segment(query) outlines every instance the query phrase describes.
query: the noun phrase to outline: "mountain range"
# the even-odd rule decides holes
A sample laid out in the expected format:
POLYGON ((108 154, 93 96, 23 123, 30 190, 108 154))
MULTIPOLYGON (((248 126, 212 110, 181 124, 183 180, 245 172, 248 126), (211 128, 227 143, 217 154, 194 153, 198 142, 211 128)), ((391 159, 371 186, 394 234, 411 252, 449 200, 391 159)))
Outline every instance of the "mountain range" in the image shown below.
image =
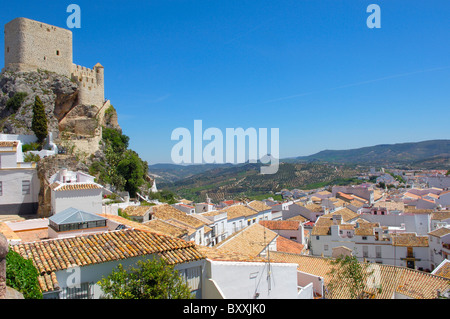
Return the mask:
POLYGON ((353 184, 361 182, 355 178, 359 173, 364 172, 370 167, 394 167, 406 169, 450 169, 450 140, 434 140, 412 143, 386 144, 347 150, 325 150, 312 155, 291 158, 281 159, 278 173, 271 175, 259 175, 261 163, 227 164, 205 164, 191 165, 157 164, 149 166, 149 175, 156 179, 158 187, 171 190, 184 197, 194 200, 205 200, 206 194, 212 199, 217 201, 242 197, 248 197, 272 194, 284 188, 312 189, 329 185, 344 184, 353 184))

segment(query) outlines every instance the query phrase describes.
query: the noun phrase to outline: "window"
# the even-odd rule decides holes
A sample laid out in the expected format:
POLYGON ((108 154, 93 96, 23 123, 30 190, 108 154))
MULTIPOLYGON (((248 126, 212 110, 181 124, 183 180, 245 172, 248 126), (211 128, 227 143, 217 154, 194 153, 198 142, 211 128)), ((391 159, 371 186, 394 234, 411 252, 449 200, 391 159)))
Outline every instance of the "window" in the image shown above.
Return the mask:
POLYGON ((27 195, 31 193, 31 181, 29 180, 23 180, 22 183, 22 195, 27 195))
POLYGON ((367 236, 362 236, 362 240, 367 240, 367 236))
POLYGON ((381 247, 382 246, 376 246, 376 258, 382 258, 381 247))
POLYGON ((56 55, 59 56, 60 55, 60 51, 58 50, 56 50, 56 55))
POLYGON ((324 245, 324 251, 328 251, 329 248, 328 245, 324 245))
POLYGON ((319 240, 320 238, 320 236, 316 236, 316 240, 319 240))
POLYGON ((366 258, 368 257, 368 246, 363 246, 363 257, 366 258))
POLYGON ((4 195, 3 194, 3 190, 2 183, 0 180, 0 196, 4 195))

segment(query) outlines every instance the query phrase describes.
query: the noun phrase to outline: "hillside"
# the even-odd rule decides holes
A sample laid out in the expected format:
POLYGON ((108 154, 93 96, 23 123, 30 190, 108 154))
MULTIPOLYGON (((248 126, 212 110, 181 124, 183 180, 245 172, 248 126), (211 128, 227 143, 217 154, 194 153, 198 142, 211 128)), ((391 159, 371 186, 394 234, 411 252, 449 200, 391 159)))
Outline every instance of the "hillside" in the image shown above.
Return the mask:
POLYGON ((321 162, 374 165, 381 166, 386 166, 401 165, 413 168, 445 168, 450 167, 450 140, 431 140, 422 142, 410 143, 386 144, 347 150, 325 150, 312 155, 293 158, 284 161, 301 163, 314 162, 321 162))
POLYGON ((213 164, 191 165, 162 164, 155 164, 153 165, 149 165, 149 169, 148 172, 151 177, 157 178, 158 182, 171 183, 183 179, 211 170, 219 168, 225 168, 233 166, 232 164, 213 164))
POLYGON ((250 197, 258 195, 271 194, 285 188, 291 189, 296 188, 302 189, 320 187, 335 183, 350 181, 355 182, 352 177, 356 176, 359 171, 357 168, 347 165, 309 164, 303 164, 281 163, 277 173, 272 175, 264 175, 260 174, 260 164, 246 164, 234 165, 230 167, 217 167, 171 183, 162 183, 157 180, 159 189, 168 189, 175 192, 179 195, 194 200, 204 200, 207 194, 212 200, 217 202, 224 199, 231 199, 243 197, 243 196, 250 197))

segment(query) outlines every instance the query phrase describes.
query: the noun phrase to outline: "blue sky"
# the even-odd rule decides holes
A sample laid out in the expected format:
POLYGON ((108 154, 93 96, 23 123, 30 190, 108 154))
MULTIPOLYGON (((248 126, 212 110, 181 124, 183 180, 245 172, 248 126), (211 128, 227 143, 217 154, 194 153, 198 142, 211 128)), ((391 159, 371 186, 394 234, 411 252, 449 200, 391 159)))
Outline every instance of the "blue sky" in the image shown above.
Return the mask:
MULTIPOLYGON (((202 119, 204 128, 217 127, 225 132, 225 128, 280 128, 280 157, 307 155, 326 149, 347 149, 387 143, 411 142, 432 139, 449 139, 450 91, 450 2, 446 0, 420 1, 388 0, 314 0, 271 1, 261 0, 193 1, 171 0, 149 1, 1 1, 0 21, 2 25, 16 17, 25 17, 66 28, 67 6, 73 2, 81 7, 81 29, 73 29, 73 62, 90 68, 99 62, 105 67, 105 95, 117 109, 124 134, 130 136, 130 147, 151 164, 171 161, 170 152, 176 142, 170 139, 172 131, 179 126, 193 130, 194 119, 202 119), (368 29, 366 7, 373 2, 381 7, 381 29, 368 29)), ((0 62, 4 53, 3 38, 0 42, 0 62)))

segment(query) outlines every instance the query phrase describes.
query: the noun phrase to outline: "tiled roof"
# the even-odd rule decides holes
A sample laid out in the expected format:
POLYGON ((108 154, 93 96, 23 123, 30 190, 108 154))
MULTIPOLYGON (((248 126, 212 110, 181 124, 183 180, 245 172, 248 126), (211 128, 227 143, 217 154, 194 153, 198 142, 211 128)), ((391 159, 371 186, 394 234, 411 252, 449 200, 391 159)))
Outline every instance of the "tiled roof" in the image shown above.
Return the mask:
POLYGON ((359 217, 360 216, 356 213, 347 208, 343 208, 331 213, 324 216, 342 215, 342 221, 346 222, 352 219, 359 217))
POLYGON ((252 256, 258 256, 269 244, 273 240, 278 236, 276 233, 266 228, 259 224, 255 223, 230 236, 223 241, 216 245, 217 249, 227 252, 236 252, 252 256))
POLYGON ((144 225, 150 230, 154 232, 172 236, 174 237, 181 238, 186 235, 187 235, 188 232, 186 228, 180 227, 159 219, 155 219, 142 223, 144 225))
POLYGON ((216 246, 212 247, 202 246, 200 245, 196 247, 199 251, 209 259, 217 261, 225 261, 248 262, 266 262, 268 258, 251 255, 245 254, 239 251, 231 252, 223 250, 219 250, 216 246))
POLYGON ((291 221, 283 220, 274 221, 272 220, 263 220, 259 222, 259 223, 265 227, 272 230, 298 230, 300 226, 300 222, 299 221, 295 221, 289 220, 291 221))
POLYGON ((433 272, 433 274, 438 276, 445 277, 445 278, 450 279, 450 260, 446 259, 444 259, 444 260, 433 272))
POLYGON ((287 219, 287 221, 300 221, 302 223, 308 222, 309 220, 301 215, 297 215, 287 219))
POLYGON ((173 219, 177 220, 194 228, 199 228, 205 225, 204 223, 197 219, 167 204, 162 204, 160 205, 152 206, 153 214, 154 218, 158 219, 167 220, 173 219))
MULTIPOLYGON (((372 290, 374 299, 391 299, 396 291, 412 298, 423 299, 432 299, 437 297, 437 290, 444 291, 449 288, 450 280, 442 277, 419 271, 403 267, 378 264, 369 264, 374 273, 373 277, 377 283, 381 285, 381 290, 372 290)), ((323 277, 326 288, 332 280, 332 276, 330 272, 333 267, 329 258, 317 257, 304 255, 275 252, 270 252, 270 259, 275 262, 286 262, 297 263, 299 272, 300 271, 323 277)), ((333 299, 346 299, 350 298, 348 287, 342 286, 332 291, 326 292, 326 298, 333 299)))
POLYGON ((332 229, 328 226, 316 226, 318 225, 314 226, 311 232, 311 235, 314 236, 326 235, 330 235, 330 229, 332 229))
POLYGON ((125 213, 129 216, 143 216, 151 211, 151 206, 128 206, 122 211, 125 213))
POLYGON ((226 207, 221 210, 227 212, 227 219, 229 220, 240 217, 246 217, 251 216, 256 214, 258 213, 254 210, 246 206, 242 205, 231 205, 233 206, 226 207))
POLYGON ((355 235, 364 236, 370 236, 374 235, 374 228, 376 227, 380 227, 379 223, 372 223, 366 222, 364 223, 358 223, 358 227, 355 227, 355 235))
POLYGON ((281 236, 278 236, 276 240, 276 250, 280 252, 292 253, 301 254, 304 250, 305 246, 299 243, 281 236))
POLYGON ((431 215, 431 220, 441 220, 450 219, 450 211, 441 211, 439 212, 433 212, 431 215))
POLYGON ((428 234, 436 237, 441 237, 450 234, 450 228, 445 227, 441 227, 439 228, 434 230, 428 233, 428 234))
POLYGON ((250 207, 254 209, 259 212, 272 209, 271 208, 271 207, 267 205, 264 202, 260 201, 256 201, 256 200, 246 204, 250 207))
POLYGON ((403 202, 384 201, 379 201, 381 202, 374 203, 374 205, 372 206, 376 207, 385 208, 390 211, 395 210, 404 211, 405 206, 403 202))
POLYGON ((55 182, 50 185, 51 189, 55 191, 63 191, 80 190, 97 189, 101 189, 102 187, 101 185, 94 183, 63 183, 55 182))
POLYGON ((49 291, 57 288, 54 282, 50 280, 54 272, 75 266, 84 266, 125 259, 133 257, 155 254, 160 256, 170 264, 177 264, 205 258, 196 248, 195 244, 176 238, 139 230, 127 229, 123 230, 66 238, 54 239, 16 245, 11 247, 25 259, 31 259, 41 276, 39 280, 42 291, 49 291), (53 282, 53 285, 45 284, 53 282))
POLYGON ((428 240, 428 236, 419 236, 415 233, 394 233, 390 234, 392 240, 392 244, 393 246, 397 246, 428 247, 429 245, 428 240))

